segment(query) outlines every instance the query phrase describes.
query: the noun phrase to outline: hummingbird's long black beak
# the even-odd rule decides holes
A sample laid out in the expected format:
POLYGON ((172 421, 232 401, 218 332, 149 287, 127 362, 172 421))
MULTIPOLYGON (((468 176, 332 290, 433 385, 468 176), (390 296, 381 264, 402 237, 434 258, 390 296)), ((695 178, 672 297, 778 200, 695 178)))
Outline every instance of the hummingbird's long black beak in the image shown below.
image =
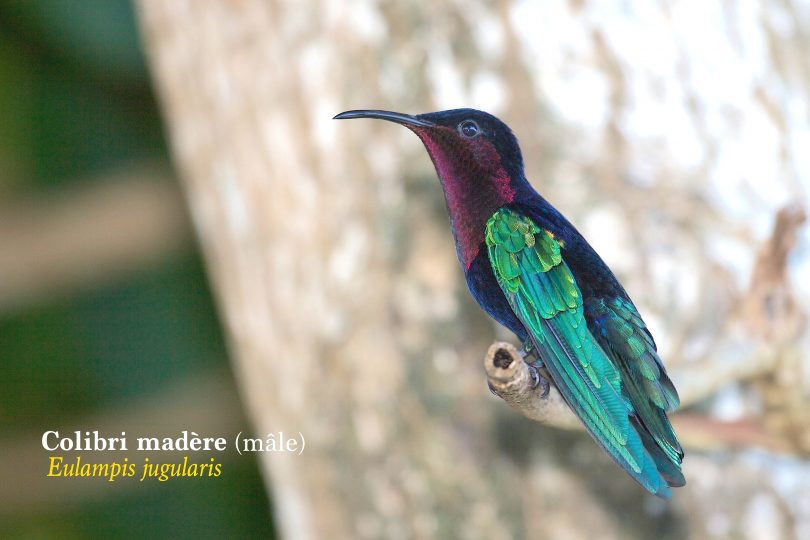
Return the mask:
POLYGON ((435 127, 435 124, 425 120, 420 119, 415 116, 400 113, 378 110, 350 110, 337 115, 332 119, 375 118, 389 121, 408 126, 421 127, 435 127))

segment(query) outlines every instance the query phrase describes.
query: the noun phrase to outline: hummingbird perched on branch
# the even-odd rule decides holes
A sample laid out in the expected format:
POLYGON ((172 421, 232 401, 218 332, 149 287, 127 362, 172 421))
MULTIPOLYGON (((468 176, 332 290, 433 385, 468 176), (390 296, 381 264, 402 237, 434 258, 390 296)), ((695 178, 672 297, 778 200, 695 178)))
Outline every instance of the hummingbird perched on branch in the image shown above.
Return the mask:
POLYGON ((684 455, 666 413, 677 409, 680 400, 659 356, 651 334, 622 285, 577 229, 526 180, 519 143, 509 127, 491 114, 471 109, 456 109, 413 116, 380 110, 354 110, 338 114, 335 119, 373 118, 395 122, 413 131, 422 141, 436 169, 445 197, 457 252, 471 295, 489 315, 515 333, 523 343, 523 352, 537 383, 548 387, 548 377, 594 439, 630 475, 651 493, 670 499, 672 488, 686 484, 680 467, 684 455))

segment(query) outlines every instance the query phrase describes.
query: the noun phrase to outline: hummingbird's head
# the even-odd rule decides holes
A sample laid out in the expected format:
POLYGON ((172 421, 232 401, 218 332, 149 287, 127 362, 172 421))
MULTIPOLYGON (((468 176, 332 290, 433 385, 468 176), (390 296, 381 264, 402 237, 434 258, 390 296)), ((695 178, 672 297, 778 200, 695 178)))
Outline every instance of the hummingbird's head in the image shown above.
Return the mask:
POLYGON ((525 183, 521 153, 516 139, 508 126, 490 114, 472 109, 456 109, 413 116, 394 112, 375 110, 355 110, 338 114, 334 119, 374 118, 395 122, 408 128, 419 136, 431 157, 442 185, 456 241, 458 256, 465 269, 469 269, 482 247, 486 222, 498 208, 513 202, 519 182, 525 183))
POLYGON ((465 108, 415 115, 376 110, 357 110, 340 113, 334 119, 375 118, 394 122, 409 128, 421 138, 444 185, 455 184, 461 189, 477 191, 489 183, 506 189, 512 181, 523 178, 523 161, 517 140, 508 126, 493 115, 479 110, 465 108))

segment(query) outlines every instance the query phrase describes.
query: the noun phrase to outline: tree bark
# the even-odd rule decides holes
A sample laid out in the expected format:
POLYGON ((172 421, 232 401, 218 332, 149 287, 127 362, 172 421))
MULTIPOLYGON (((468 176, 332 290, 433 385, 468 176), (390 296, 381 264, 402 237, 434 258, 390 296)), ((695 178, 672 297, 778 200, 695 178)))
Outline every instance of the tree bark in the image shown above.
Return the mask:
MULTIPOLYGON (((634 297, 673 369, 685 368, 703 385, 698 368, 724 346, 717 337, 732 335, 764 224, 782 203, 800 196, 801 130, 778 95, 807 90, 810 71, 800 20, 791 1, 750 10, 748 2, 725 2, 726 12, 680 5, 625 11, 613 18, 584 2, 383 3, 139 0, 142 28, 172 146, 228 335, 235 369, 256 433, 302 433, 307 443, 305 453, 261 455, 280 533, 287 538, 560 538, 660 536, 662 522, 678 537, 689 528, 709 535, 711 517, 701 504, 720 488, 695 476, 711 470, 716 477, 735 476, 739 490, 728 495, 730 534, 761 479, 734 473, 746 460, 714 461, 698 454, 674 505, 641 504, 646 495, 583 435, 549 429, 517 415, 488 392, 480 359, 499 332, 467 297, 447 227, 441 194, 422 146, 406 131, 381 122, 332 123, 332 115, 351 108, 387 108, 411 113, 475 104, 499 114, 521 137, 529 178, 590 237, 634 297), (735 68, 718 76, 736 77, 718 91, 712 69, 730 64, 735 68), (763 131, 768 134, 760 162, 746 162, 763 131)), ((729 373, 735 353, 723 357, 729 373)), ((796 514, 788 502, 778 512, 796 514)))

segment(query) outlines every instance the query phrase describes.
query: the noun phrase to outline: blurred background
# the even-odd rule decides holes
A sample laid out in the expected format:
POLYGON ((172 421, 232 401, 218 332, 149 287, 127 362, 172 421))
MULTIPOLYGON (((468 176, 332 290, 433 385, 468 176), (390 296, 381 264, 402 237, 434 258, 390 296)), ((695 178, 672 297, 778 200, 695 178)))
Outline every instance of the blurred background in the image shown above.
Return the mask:
POLYGON ((810 4, 803 0, 706 2, 486 1, 465 2, 144 0, 71 2, 38 0, 0 4, 0 386, 0 538, 154 537, 266 537, 321 538, 810 538, 810 341, 806 307, 810 298, 810 234, 805 223, 810 187, 810 4), (351 108, 382 108, 414 113, 465 106, 489 110, 508 122, 522 142, 529 178, 590 240, 629 291, 653 333, 685 405, 673 420, 688 455, 683 467, 689 483, 667 504, 642 492, 582 433, 541 426, 517 415, 487 391, 481 361, 492 340, 514 338, 487 318, 468 296, 457 264, 436 174, 417 139, 397 126, 371 122, 331 122, 332 115, 351 108), (93 430, 170 435, 185 429, 228 438, 239 431, 304 433, 308 448, 302 456, 221 454, 223 477, 140 484, 43 478, 48 454, 40 446, 43 430, 93 430))
MULTIPOLYGON (((273 531, 268 502, 254 458, 229 452, 219 455, 224 472, 221 478, 138 483, 45 478, 48 455, 39 442, 44 431, 98 430, 108 434, 178 434, 183 428, 215 436, 229 436, 248 428, 237 393, 205 274, 169 158, 146 64, 139 42, 133 6, 126 0, 75 2, 40 0, 0 3, 0 318, 0 538, 173 538, 269 537, 273 531)), ((84 460, 115 459, 115 454, 82 454, 84 460)), ((182 454, 167 454, 166 461, 182 460, 182 454)))

